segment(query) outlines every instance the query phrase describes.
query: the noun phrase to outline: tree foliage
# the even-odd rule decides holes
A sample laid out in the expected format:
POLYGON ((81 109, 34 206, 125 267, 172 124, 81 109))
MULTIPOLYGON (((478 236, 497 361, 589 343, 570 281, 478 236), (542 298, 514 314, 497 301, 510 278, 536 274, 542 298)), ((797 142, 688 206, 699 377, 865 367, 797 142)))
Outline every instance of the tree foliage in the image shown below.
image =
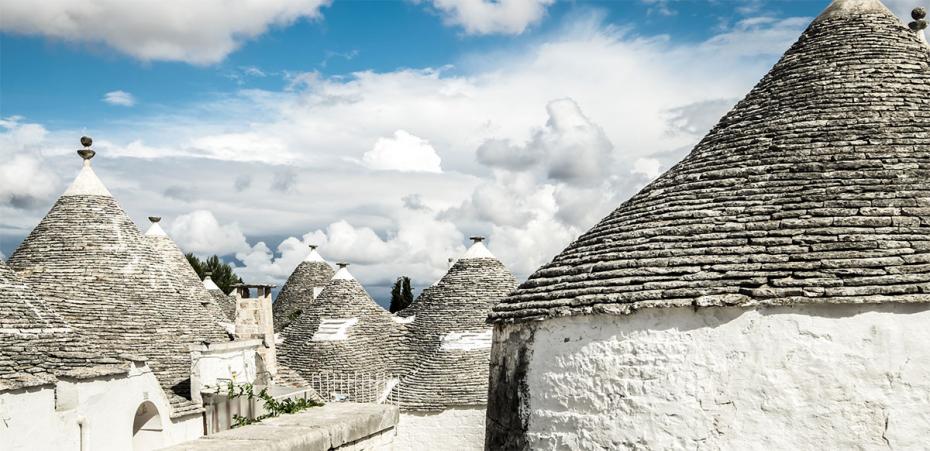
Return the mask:
POLYGON ((410 278, 406 276, 400 276, 395 282, 391 291, 391 300, 389 310, 391 313, 395 313, 404 309, 411 305, 414 299, 411 284, 410 278))
POLYGON ((200 260, 197 256, 192 253, 185 254, 188 261, 200 278, 204 279, 207 272, 212 273, 211 278, 222 291, 227 294, 232 290, 231 285, 238 283, 242 283, 242 279, 236 275, 231 265, 221 261, 218 256, 214 255, 204 260, 200 260))

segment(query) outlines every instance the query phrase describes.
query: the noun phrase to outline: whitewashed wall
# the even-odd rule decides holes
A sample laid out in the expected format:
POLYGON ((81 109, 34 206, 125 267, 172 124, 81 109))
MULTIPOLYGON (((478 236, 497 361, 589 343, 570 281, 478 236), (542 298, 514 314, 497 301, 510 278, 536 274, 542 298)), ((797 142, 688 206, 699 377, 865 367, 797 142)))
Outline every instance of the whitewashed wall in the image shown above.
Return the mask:
POLYGON ((158 409, 164 430, 164 446, 196 438, 202 435, 202 420, 200 414, 170 422, 168 403, 160 386, 152 373, 144 366, 132 371, 129 375, 75 382, 59 382, 57 387, 48 386, 31 390, 0 393, 0 450, 81 450, 81 428, 79 422, 83 423, 84 449, 95 451, 123 451, 132 449, 132 428, 136 410, 147 398, 158 409), (71 401, 60 404, 56 411, 55 390, 59 390, 59 398, 68 397, 71 401))
POLYGON ((833 305, 759 308, 755 311, 735 308, 676 309, 649 309, 627 316, 589 316, 560 318, 527 325, 503 326, 501 338, 521 327, 534 327, 533 354, 526 373, 529 395, 528 444, 535 449, 722 449, 925 449, 930 432, 930 306, 888 304, 880 306, 833 305))
POLYGON ((394 451, 422 451, 427 450, 446 451, 459 450, 463 451, 484 450, 486 408, 482 407, 449 409, 441 412, 402 412, 397 428, 397 435, 394 440, 394 451))

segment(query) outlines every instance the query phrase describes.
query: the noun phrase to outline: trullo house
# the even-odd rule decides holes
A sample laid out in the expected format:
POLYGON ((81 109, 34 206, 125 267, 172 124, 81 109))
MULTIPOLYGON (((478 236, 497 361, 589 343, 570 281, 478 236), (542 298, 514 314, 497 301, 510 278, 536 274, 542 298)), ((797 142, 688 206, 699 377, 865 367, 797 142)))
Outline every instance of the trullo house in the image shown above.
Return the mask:
POLYGON ((428 444, 434 449, 453 449, 462 450, 481 449, 484 443, 488 372, 492 330, 485 321, 492 307, 516 287, 516 278, 482 243, 483 237, 472 237, 474 243, 435 285, 426 289, 412 306, 415 313, 402 321, 409 321, 403 345, 406 355, 399 354, 404 373, 391 395, 401 408, 401 417, 395 446, 401 449, 416 449, 419 444, 428 444))
POLYGON ((333 269, 316 250, 317 245, 310 245, 310 252, 295 269, 284 284, 273 305, 275 331, 279 332, 295 321, 300 315, 319 295, 335 274, 333 269))
POLYGON ((208 308, 212 298, 192 279, 178 272, 183 257, 167 236, 143 236, 92 169, 91 139, 84 137, 79 154, 85 162, 74 181, 9 259, 9 267, 0 268, 0 355, 0 424, 0 446, 13 443, 12 448, 42 449, 153 450, 204 435, 207 422, 201 393, 205 385, 238 377, 239 383, 257 380, 262 363, 256 356, 262 346, 260 340, 233 341, 208 308))
POLYGON ((375 378, 388 379, 394 370, 393 359, 399 348, 404 326, 392 320, 392 316, 375 302, 349 271, 346 263, 339 263, 340 267, 318 296, 282 334, 283 340, 279 348, 282 362, 313 383, 335 382, 336 389, 325 388, 321 395, 328 400, 346 400, 360 402, 383 401, 387 396, 387 386, 383 384, 356 383, 359 379, 370 380, 375 378))
POLYGON ((581 236, 494 308, 489 320, 494 324, 486 445, 488 449, 927 449, 930 431, 930 48, 919 35, 922 12, 916 10, 913 31, 877 0, 836 0, 820 15, 753 90, 732 109, 684 159, 581 236))

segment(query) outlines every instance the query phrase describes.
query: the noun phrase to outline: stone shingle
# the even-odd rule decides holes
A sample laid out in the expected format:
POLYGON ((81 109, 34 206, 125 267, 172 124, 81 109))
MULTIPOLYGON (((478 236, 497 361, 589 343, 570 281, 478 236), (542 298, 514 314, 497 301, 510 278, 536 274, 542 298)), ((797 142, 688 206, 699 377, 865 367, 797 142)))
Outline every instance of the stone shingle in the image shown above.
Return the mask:
POLYGON ((316 250, 316 246, 311 246, 311 252, 295 269, 282 288, 273 305, 273 310, 275 331, 279 332, 292 323, 314 300, 314 289, 319 290, 326 286, 334 275, 334 269, 320 255, 316 250))
POLYGON ((279 359, 304 377, 309 378, 317 374, 327 372, 348 375, 356 373, 392 373, 394 355, 399 349, 403 326, 393 321, 391 315, 374 301, 357 281, 343 267, 325 287, 316 300, 307 307, 296 321, 282 332, 283 341, 279 349, 279 359), (320 330, 320 325, 326 320, 357 320, 352 326, 347 328, 344 339, 324 341, 314 341, 314 337, 320 330))
POLYGON ((416 306, 413 321, 408 325, 403 345, 405 360, 398 362, 404 374, 393 394, 403 409, 418 410, 442 410, 455 406, 487 404, 488 371, 490 352, 490 328, 485 321, 492 307, 516 287, 516 280, 510 271, 478 241, 462 259, 458 259, 437 284, 425 290, 411 307, 416 306), (463 334, 487 334, 487 347, 449 349, 450 337, 463 334), (447 346, 443 350, 444 338, 447 346))
POLYGON ((219 297, 207 290, 198 275, 176 243, 167 235, 157 222, 161 219, 152 217, 153 222, 144 235, 149 242, 159 253, 165 267, 171 275, 175 277, 177 285, 187 292, 186 296, 195 301, 201 308, 204 316, 211 318, 218 324, 222 325, 234 321, 235 309, 234 303, 226 296, 219 297), (228 313, 228 306, 232 306, 232 318, 228 313))
POLYGON ((592 313, 626 313, 643 307, 821 303, 930 302, 930 216, 926 208, 930 203, 930 48, 877 0, 836 2, 816 19, 757 86, 725 116, 684 159, 597 224, 529 278, 518 290, 494 308, 489 321, 503 322, 592 313))
POLYGON ((200 411, 201 407, 190 400, 190 354, 187 346, 192 343, 228 341, 225 331, 207 317, 196 300, 170 273, 159 253, 142 235, 93 172, 88 160, 75 181, 9 259, 9 265, 86 341, 89 351, 111 355, 125 353, 145 357, 171 402, 173 417, 200 411))
POLYGON ((4 262, 0 259, 0 392, 55 383, 60 376, 82 378, 124 373, 128 372, 128 362, 88 350, 88 346, 70 326, 66 323, 13 272, 4 262))

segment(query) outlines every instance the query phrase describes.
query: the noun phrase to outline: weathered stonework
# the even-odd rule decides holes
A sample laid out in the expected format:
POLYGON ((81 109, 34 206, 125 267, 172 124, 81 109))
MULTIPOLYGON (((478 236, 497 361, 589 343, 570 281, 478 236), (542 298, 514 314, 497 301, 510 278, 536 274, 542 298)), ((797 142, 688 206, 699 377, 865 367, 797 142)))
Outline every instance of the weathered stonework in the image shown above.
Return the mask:
POLYGON ((930 298, 930 47, 877 0, 834 0, 758 85, 719 122, 687 157, 593 227, 495 307, 488 319, 495 324, 489 395, 487 449, 778 449, 921 448, 930 431, 930 401, 927 397, 930 357, 926 345, 930 298))
POLYGON ((191 400, 189 343, 229 341, 224 330, 207 315, 197 299, 173 275, 160 254, 142 234, 109 193, 86 161, 79 176, 38 225, 9 258, 9 266, 68 324, 86 341, 87 351, 107 355, 129 354, 144 357, 171 401, 171 418, 178 418, 202 411, 201 406, 191 400))
POLYGON ((279 332, 295 321, 313 302, 334 275, 334 270, 317 252, 313 246, 310 255, 296 267, 282 288, 273 305, 274 311, 275 331, 279 332))
POLYGON ((408 326, 402 347, 407 355, 398 354, 405 360, 398 363, 404 374, 393 395, 404 410, 437 411, 453 407, 486 405, 490 346, 482 343, 481 336, 491 331, 485 320, 492 306, 514 289, 516 281, 511 272, 498 260, 488 253, 481 243, 476 243, 485 252, 476 258, 468 255, 458 260, 441 280, 417 299, 415 316, 408 326))
POLYGON ((531 276, 515 293, 495 307, 491 320, 501 322, 580 314, 623 313, 650 307, 906 302, 930 302, 930 133, 930 47, 877 0, 839 0, 813 23, 766 76, 709 133, 686 158, 626 202, 531 276))
POLYGON ((488 449, 922 449, 930 432, 930 356, 925 347, 930 337, 930 304, 886 304, 876 305, 818 305, 692 309, 646 309, 633 314, 566 317, 540 322, 499 326, 500 352, 518 356, 532 348, 532 358, 521 368, 505 370, 506 386, 519 396, 503 403, 492 401, 492 406, 503 406, 489 412, 488 449), (508 338, 523 338, 531 330, 531 342, 508 338))

